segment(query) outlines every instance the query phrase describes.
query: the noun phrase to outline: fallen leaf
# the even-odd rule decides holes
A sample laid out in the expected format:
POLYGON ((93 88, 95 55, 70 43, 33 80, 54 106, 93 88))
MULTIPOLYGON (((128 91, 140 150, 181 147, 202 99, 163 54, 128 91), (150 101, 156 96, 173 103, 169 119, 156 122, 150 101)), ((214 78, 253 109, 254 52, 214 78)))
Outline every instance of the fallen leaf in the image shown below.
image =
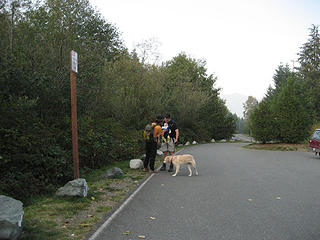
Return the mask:
POLYGON ((281 197, 276 197, 276 200, 281 200, 281 197))
POLYGON ((138 238, 143 239, 147 238, 143 235, 139 235, 138 238))
POLYGON ((253 199, 249 198, 248 200, 249 202, 253 201, 253 199))
POLYGON ((161 186, 164 186, 164 184, 161 184, 161 186))
POLYGON ((93 215, 88 215, 88 217, 93 217, 93 215))
POLYGON ((130 231, 128 230, 123 233, 125 235, 129 235, 130 233, 130 231))
POLYGON ((150 219, 155 220, 156 218, 151 216, 150 219))
POLYGON ((95 196, 94 198, 92 195, 91 200, 95 200, 95 196))

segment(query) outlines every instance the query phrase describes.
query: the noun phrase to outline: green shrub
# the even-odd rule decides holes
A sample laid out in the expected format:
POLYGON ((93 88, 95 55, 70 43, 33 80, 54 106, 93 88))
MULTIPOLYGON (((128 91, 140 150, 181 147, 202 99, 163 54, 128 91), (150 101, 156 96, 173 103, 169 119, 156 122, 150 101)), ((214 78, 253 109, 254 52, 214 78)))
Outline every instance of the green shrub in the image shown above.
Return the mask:
POLYGON ((129 130, 119 123, 111 119, 101 120, 93 120, 89 118, 88 119, 80 121, 79 128, 79 150, 80 166, 91 168, 96 168, 104 166, 114 161, 128 160, 130 158, 136 157, 142 150, 142 135, 136 130, 129 130))

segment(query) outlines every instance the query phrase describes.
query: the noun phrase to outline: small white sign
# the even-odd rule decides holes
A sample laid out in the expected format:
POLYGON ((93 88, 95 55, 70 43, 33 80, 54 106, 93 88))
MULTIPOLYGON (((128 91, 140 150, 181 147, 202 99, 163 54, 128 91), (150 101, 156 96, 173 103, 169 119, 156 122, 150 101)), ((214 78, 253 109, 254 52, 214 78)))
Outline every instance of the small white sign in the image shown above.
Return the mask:
POLYGON ((72 71, 76 73, 78 73, 78 56, 77 52, 76 52, 72 50, 71 52, 72 60, 72 71))

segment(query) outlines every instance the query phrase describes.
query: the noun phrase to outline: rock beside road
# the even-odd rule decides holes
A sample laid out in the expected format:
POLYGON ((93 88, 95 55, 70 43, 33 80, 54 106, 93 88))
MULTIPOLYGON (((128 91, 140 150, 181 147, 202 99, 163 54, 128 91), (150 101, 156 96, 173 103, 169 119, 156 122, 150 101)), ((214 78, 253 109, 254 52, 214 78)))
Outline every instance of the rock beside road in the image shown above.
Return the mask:
POLYGON ((108 169, 102 176, 102 178, 115 178, 119 176, 122 176, 123 174, 123 173, 122 169, 118 168, 119 167, 115 167, 111 169, 108 169))
POLYGON ((130 160, 130 168, 133 169, 139 169, 143 167, 143 161, 140 159, 134 159, 130 160))
POLYGON ((13 224, 9 222, 4 220, 5 221, 0 221, 0 240, 17 240, 21 234, 21 227, 20 227, 15 224, 13 224))
POLYGON ((14 240, 18 239, 21 233, 21 232, 22 226, 21 228, 24 213, 23 208, 23 204, 22 202, 7 196, 1 195, 0 196, 0 240, 14 240))
POLYGON ((56 195, 59 196, 81 197, 86 197, 89 189, 88 185, 85 179, 79 178, 71 181, 70 181, 62 187, 57 190, 56 195))

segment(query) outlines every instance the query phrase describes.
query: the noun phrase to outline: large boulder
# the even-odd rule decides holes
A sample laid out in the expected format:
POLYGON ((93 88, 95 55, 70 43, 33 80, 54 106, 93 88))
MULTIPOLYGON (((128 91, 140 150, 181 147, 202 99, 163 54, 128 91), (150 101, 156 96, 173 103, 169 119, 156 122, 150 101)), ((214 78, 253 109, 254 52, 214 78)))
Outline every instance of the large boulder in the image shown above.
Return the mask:
POLYGON ((111 169, 109 169, 101 176, 104 178, 115 178, 123 175, 123 173, 122 169, 118 168, 119 167, 115 167, 111 169))
POLYGON ((20 227, 15 224, 13 224, 7 221, 3 220, 1 220, 0 223, 0 240, 17 240, 19 237, 21 233, 21 227, 20 227))
POLYGON ((88 185, 85 179, 79 178, 71 181, 70 181, 62 187, 57 190, 56 195, 59 196, 81 197, 86 197, 89 189, 88 185))
POLYGON ((192 144, 195 145, 198 143, 195 141, 193 141, 192 144))
POLYGON ((130 160, 130 168, 133 169, 139 169, 143 167, 143 161, 140 159, 134 159, 130 160))
POLYGON ((216 142, 214 138, 213 140, 212 138, 211 143, 215 143, 216 142))
POLYGON ((1 195, 0 196, 0 240, 14 240, 18 239, 21 233, 21 226, 24 213, 23 208, 23 204, 22 202, 7 196, 1 195))
POLYGON ((190 142, 188 140, 185 144, 185 146, 189 146, 190 144, 190 142))

